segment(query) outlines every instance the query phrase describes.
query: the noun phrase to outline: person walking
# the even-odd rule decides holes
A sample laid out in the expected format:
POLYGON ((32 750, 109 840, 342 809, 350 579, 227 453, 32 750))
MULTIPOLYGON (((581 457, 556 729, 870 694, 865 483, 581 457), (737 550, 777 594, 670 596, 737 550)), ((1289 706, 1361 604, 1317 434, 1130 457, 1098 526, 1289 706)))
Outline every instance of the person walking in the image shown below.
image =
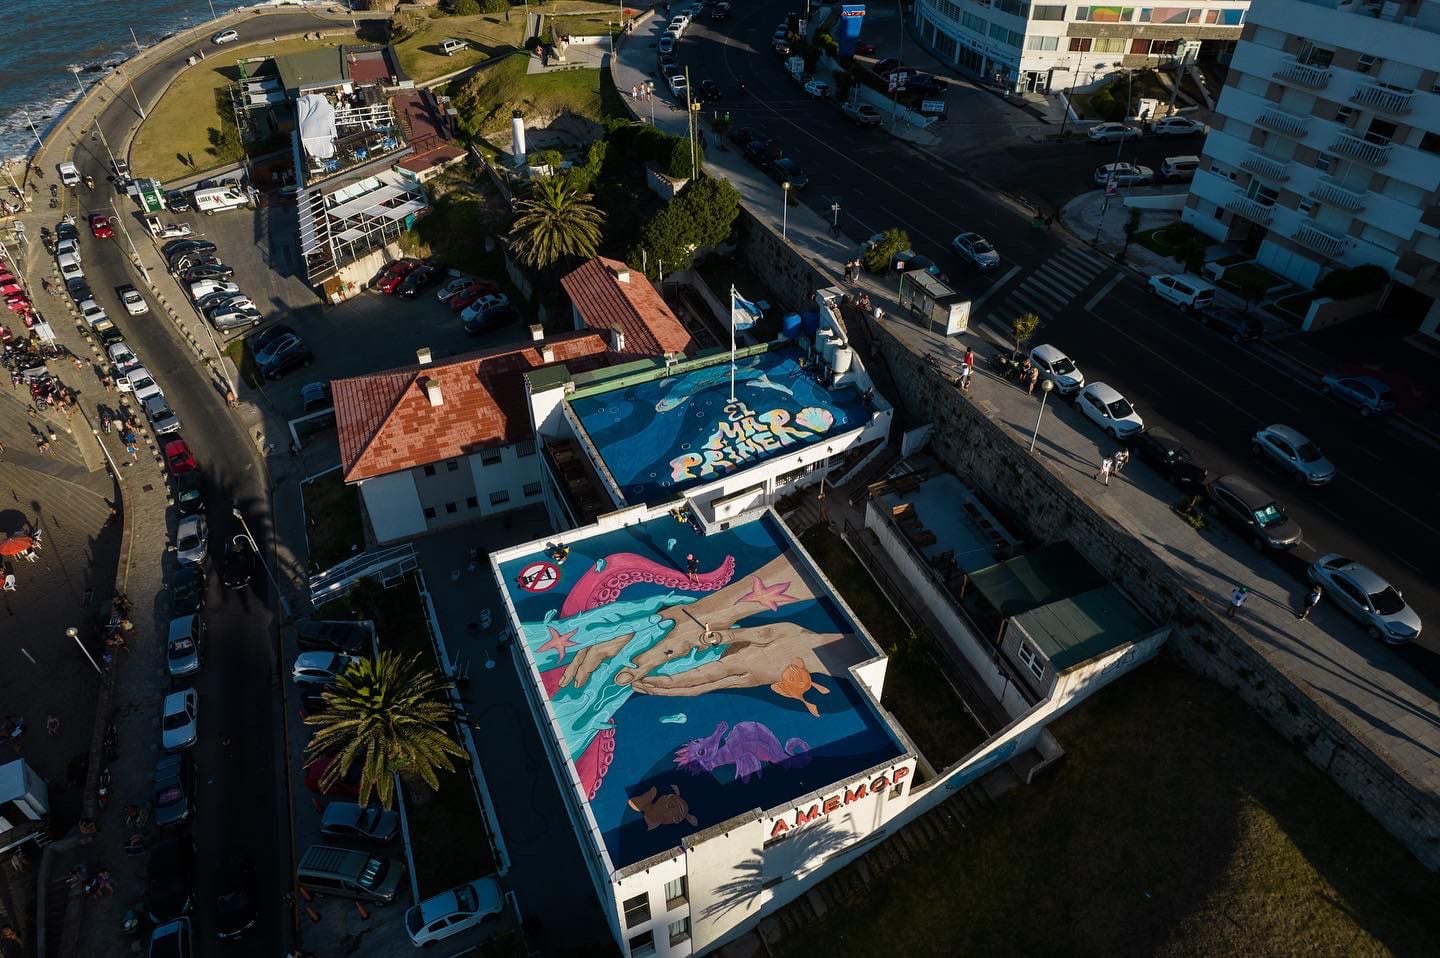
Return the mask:
POLYGON ((1107 486, 1109 485, 1109 480, 1114 467, 1114 457, 1106 456, 1101 461, 1099 469, 1094 478, 1107 486))
POLYGON ((58 737, 60 733, 61 721, 57 715, 51 714, 47 716, 46 725, 47 733, 53 737, 58 737))
POLYGON ((1038 367, 1032 366, 1029 372, 1027 386, 1027 395, 1033 396, 1037 384, 1039 379, 1039 372, 1038 367))
POLYGON ((1118 476, 1128 464, 1131 455, 1128 449, 1121 449, 1114 455, 1113 474, 1118 476))
POLYGON ((1234 618, 1236 613, 1240 610, 1248 598, 1248 588, 1242 585, 1238 585, 1232 589, 1230 601, 1226 614, 1230 618, 1234 618))
POLYGON ((1302 602, 1302 608, 1295 613, 1297 619, 1302 620, 1308 620, 1311 613, 1323 596, 1323 588, 1318 584, 1314 584, 1311 589, 1302 602))
POLYGON ((973 374, 973 366, 965 363, 961 368, 960 380, 959 384, 962 391, 966 391, 970 388, 971 378, 973 374))
POLYGON ((699 579, 698 575, 699 567, 698 561, 692 553, 688 553, 686 558, 687 564, 687 577, 689 584, 699 586, 699 579))

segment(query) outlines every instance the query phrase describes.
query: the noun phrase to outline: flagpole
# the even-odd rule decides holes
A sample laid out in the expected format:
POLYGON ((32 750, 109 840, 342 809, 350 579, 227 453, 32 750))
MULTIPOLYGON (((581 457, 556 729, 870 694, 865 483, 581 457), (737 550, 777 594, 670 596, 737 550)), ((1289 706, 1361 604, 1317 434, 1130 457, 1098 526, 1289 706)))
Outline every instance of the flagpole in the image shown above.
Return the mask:
POLYGON ((731 336, 730 355, 730 369, 731 389, 730 402, 734 403, 736 399, 735 392, 736 355, 735 321, 734 315, 735 311, 736 289, 732 282, 730 290, 730 332, 731 336))

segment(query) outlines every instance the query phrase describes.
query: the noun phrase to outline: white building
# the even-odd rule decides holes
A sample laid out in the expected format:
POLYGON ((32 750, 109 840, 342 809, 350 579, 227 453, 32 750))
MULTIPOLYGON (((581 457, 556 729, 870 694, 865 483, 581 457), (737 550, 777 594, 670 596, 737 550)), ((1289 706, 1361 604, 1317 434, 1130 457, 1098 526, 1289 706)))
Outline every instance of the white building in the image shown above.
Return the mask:
POLYGON ((1423 330, 1439 336, 1440 203, 1440 2, 1352 2, 1348 0, 1260 0, 1253 6, 1234 58, 1183 218, 1213 238, 1238 242, 1269 269, 1307 287, 1332 269, 1375 263, 1395 280, 1387 306, 1425 316, 1423 330))
POLYGON ((1194 0, 1175 6, 1098 6, 1057 3, 1027 3, 1020 0, 917 0, 914 6, 915 27, 926 44, 957 67, 1008 88, 1025 91, 1051 92, 1082 86, 1120 70, 1150 67, 1200 58, 1202 47, 1220 47, 1238 40, 1249 0, 1194 0))

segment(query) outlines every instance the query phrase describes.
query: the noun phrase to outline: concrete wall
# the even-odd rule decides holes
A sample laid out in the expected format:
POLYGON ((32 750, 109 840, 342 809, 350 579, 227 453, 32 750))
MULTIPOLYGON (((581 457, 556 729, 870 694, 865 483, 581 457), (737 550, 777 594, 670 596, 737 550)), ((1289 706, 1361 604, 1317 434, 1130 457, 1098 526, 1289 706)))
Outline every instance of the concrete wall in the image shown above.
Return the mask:
POLYGON ((1301 327, 1302 331, 1309 332, 1322 329, 1363 316, 1375 310, 1384 292, 1383 289, 1370 294, 1343 300, 1337 300, 1323 297, 1312 302, 1301 327))
POLYGON ((408 471, 367 479, 360 483, 360 489, 377 541, 383 543, 418 535, 428 531, 413 478, 408 471))

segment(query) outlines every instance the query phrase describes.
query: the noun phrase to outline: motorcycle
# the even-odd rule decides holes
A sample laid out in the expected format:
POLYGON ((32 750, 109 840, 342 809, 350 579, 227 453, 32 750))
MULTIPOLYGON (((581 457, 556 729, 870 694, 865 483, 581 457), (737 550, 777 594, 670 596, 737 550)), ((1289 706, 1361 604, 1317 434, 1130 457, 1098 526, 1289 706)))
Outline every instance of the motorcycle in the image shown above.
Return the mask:
POLYGON ((84 176, 84 183, 87 190, 93 190, 95 187, 95 182, 93 176, 88 174, 84 176))
POLYGON ((97 800, 102 808, 108 807, 110 800, 110 795, 112 778, 112 774, 109 768, 104 768, 100 774, 98 782, 97 793, 97 800))
POLYGON ((109 761, 115 761, 118 757, 118 731, 112 721, 107 727, 102 740, 102 747, 105 757, 109 761))

